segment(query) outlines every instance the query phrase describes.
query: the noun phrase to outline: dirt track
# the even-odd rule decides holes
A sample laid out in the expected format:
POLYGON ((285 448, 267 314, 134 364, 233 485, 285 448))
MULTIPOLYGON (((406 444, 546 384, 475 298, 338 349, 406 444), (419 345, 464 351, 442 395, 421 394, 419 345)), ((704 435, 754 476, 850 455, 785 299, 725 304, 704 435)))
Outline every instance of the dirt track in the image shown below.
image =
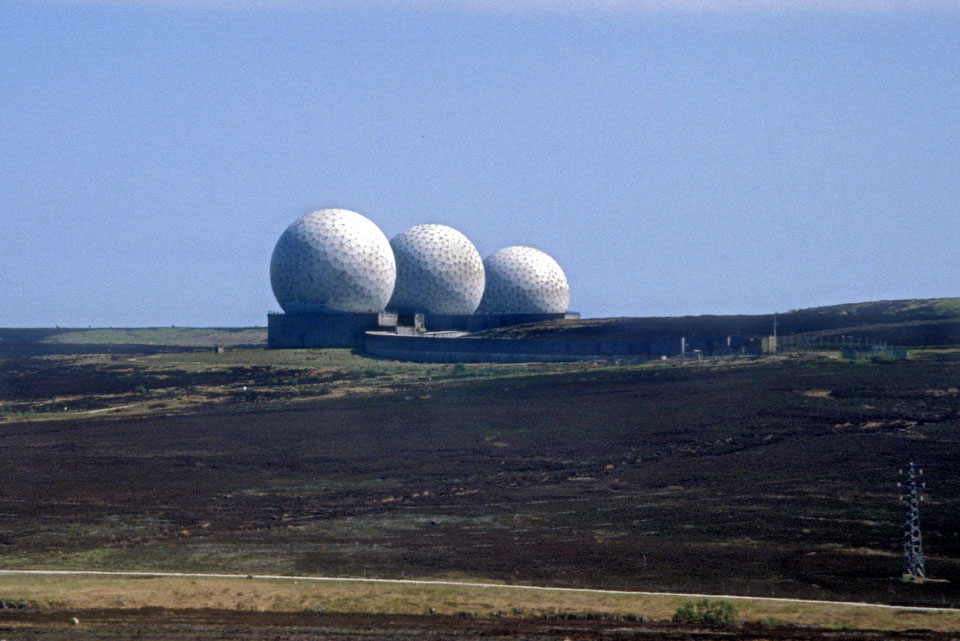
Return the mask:
POLYGON ((769 597, 755 597, 740 595, 629 591, 579 588, 497 584, 457 581, 359 578, 339 577, 256 575, 168 572, 141 572, 74 570, 25 570, 1 569, 0 575, 79 576, 102 576, 151 578, 164 577, 286 580, 295 582, 310 581, 342 583, 447 586, 545 592, 586 593, 625 595, 671 596, 686 597, 691 599, 712 598, 729 600, 811 604, 816 605, 838 605, 869 608, 889 609, 899 611, 923 611, 960 612, 954 608, 894 605, 863 602, 847 602, 769 597))

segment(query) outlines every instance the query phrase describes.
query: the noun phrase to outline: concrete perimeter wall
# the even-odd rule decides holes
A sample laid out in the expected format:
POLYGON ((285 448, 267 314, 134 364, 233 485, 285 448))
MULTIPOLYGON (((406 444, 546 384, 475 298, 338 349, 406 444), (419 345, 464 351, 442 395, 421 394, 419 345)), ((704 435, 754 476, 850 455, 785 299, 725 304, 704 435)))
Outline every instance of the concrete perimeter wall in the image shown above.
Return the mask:
POLYGON ((603 360, 615 358, 655 358, 680 355, 684 339, 678 338, 627 341, 582 341, 522 339, 450 338, 425 336, 399 336, 391 333, 369 332, 365 335, 365 350, 368 354, 392 359, 425 362, 530 362, 603 360))

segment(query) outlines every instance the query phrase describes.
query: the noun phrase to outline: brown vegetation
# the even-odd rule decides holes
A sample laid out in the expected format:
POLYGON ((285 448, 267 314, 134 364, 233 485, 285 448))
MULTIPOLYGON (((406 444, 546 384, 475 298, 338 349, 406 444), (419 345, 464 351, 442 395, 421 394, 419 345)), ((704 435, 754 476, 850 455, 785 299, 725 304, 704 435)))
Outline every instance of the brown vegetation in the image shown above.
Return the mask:
MULTIPOLYGON (((682 365, 567 364, 516 366, 432 366, 370 361, 339 351, 237 352, 15 357, 0 360, 1 474, 8 489, 0 499, 0 567, 158 570, 422 578, 451 578, 616 589, 757 595, 960 606, 960 443, 959 355, 945 351, 900 362, 850 364, 817 357, 782 357, 752 362, 682 365), (911 459, 926 469, 930 498, 922 512, 929 575, 947 582, 905 583, 899 580, 900 508, 895 469, 911 459), (64 397, 128 409, 104 412, 57 409, 64 397)), ((493 633, 479 620, 463 637, 493 633)), ((549 633, 538 623, 527 632, 552 639, 549 633)), ((601 623, 583 636, 609 634, 601 623)), ((190 629, 208 630, 203 614, 190 629)))

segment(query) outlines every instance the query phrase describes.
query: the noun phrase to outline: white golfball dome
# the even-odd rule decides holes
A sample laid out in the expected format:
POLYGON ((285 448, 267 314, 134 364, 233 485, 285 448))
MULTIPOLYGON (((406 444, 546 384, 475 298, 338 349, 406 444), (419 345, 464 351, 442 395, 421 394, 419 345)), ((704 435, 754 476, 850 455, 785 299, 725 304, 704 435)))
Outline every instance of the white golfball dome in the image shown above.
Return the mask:
POLYGON ((468 238, 453 228, 437 224, 422 224, 410 228, 394 237, 390 242, 396 260, 397 270, 396 286, 387 308, 403 313, 421 312, 439 314, 470 314, 475 311, 483 294, 485 281, 483 261, 478 251, 468 238))
POLYGON ((373 222, 358 213, 341 209, 324 209, 307 214, 293 223, 283 232, 274 249, 270 267, 271 283, 275 298, 287 313, 317 312, 375 312, 383 310, 393 291, 396 278, 396 264, 387 238, 373 222))
POLYGON ((566 313, 569 303, 569 286, 562 268, 551 256, 535 248, 523 246, 511 246, 500 250, 489 256, 484 262, 486 277, 485 291, 477 313, 566 313))

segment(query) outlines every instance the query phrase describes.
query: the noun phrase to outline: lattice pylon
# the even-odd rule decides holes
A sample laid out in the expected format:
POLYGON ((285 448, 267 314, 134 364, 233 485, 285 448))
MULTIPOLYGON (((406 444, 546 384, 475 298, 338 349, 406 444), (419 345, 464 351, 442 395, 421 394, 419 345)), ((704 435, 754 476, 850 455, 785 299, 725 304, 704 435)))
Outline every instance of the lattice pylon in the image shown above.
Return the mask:
POLYGON ((899 499, 905 503, 906 508, 903 545, 903 576, 913 579, 917 579, 926 577, 919 516, 919 507, 922 500, 921 491, 926 485, 918 480, 923 474, 922 469, 917 469, 912 461, 907 467, 900 470, 900 474, 905 477, 903 482, 897 484, 904 492, 899 499))

